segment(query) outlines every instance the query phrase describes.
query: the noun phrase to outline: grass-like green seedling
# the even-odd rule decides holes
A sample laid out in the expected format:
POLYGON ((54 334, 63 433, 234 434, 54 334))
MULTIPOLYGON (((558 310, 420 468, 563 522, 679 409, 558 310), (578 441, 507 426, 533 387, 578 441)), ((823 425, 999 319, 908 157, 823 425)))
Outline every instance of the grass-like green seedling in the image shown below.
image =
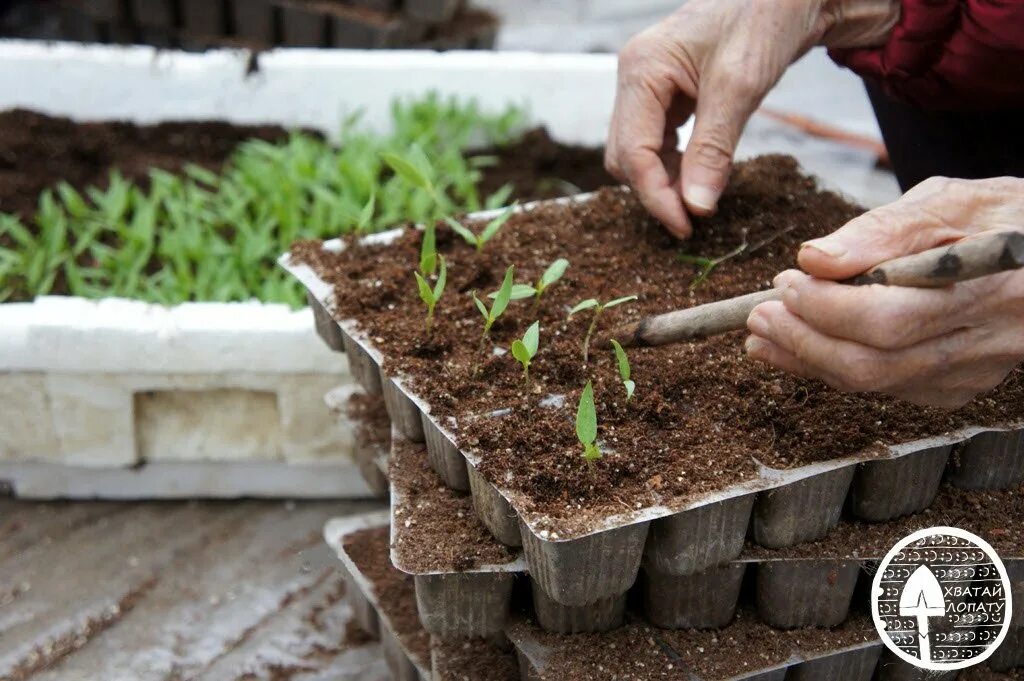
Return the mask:
POLYGON ((440 259, 440 270, 433 289, 419 271, 414 273, 417 282, 420 296, 427 307, 427 313, 425 321, 426 330, 428 334, 431 332, 435 307, 443 294, 446 285, 447 271, 445 260, 442 256, 440 259))
POLYGON ((529 371, 530 363, 537 353, 539 344, 539 321, 535 321, 528 329, 525 333, 522 339, 518 339, 513 342, 511 348, 511 353, 516 360, 523 366, 524 378, 524 382, 529 386, 529 371))
POLYGON ((605 303, 601 303, 597 299, 591 298, 580 302, 570 311, 569 316, 570 317, 577 313, 590 309, 594 309, 594 314, 583 343, 583 358, 586 363, 589 359, 589 349, 591 338, 597 326, 600 317, 603 312, 608 309, 637 299, 637 295, 631 295, 614 299, 605 303))
POLYGON ((366 235, 372 224, 376 206, 376 194, 372 189, 368 201, 364 204, 356 221, 353 227, 353 232, 355 237, 354 242, 358 243, 360 238, 366 235))
POLYGON ((584 450, 582 456, 590 464, 601 458, 602 454, 596 443, 597 433, 597 422, 592 383, 588 381, 581 395, 578 406, 575 425, 577 437, 584 450))
POLYGON ((480 234, 476 234, 456 220, 451 217, 446 217, 445 220, 449 227, 465 240, 469 244, 475 247, 478 252, 482 251, 485 244, 498 234, 501 228, 508 220, 511 216, 517 204, 514 203, 509 206, 493 219, 489 221, 480 234))
POLYGON ((620 376, 626 391, 627 399, 627 403, 632 397, 635 390, 635 383, 631 379, 631 369, 627 355, 618 340, 612 339, 611 341, 615 354, 620 376))
POLYGON ((428 224, 424 229, 421 245, 419 268, 421 273, 426 276, 433 275, 436 269, 438 257, 436 249, 436 231, 434 225, 428 224))
POLYGON ((474 302, 484 319, 485 323, 481 339, 482 343, 488 337, 491 328, 507 307, 511 299, 511 294, 513 285, 514 269, 514 265, 507 268, 502 285, 496 295, 490 309, 476 296, 475 291, 472 295, 474 302))

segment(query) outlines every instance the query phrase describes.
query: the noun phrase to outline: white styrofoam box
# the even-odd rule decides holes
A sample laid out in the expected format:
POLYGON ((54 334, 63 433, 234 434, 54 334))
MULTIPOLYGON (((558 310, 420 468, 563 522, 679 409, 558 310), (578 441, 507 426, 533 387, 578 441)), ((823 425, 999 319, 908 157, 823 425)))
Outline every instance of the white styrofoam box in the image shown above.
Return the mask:
POLYGON ((259 71, 246 76, 250 53, 239 50, 222 50, 196 54, 157 50, 152 48, 0 41, 0 108, 23 107, 79 120, 124 119, 142 123, 179 119, 220 119, 238 123, 263 123, 310 127, 335 135, 344 116, 363 110, 363 122, 370 128, 386 132, 391 126, 390 105, 395 97, 418 96, 430 90, 479 100, 483 106, 497 110, 512 102, 526 107, 535 121, 546 126, 559 140, 592 145, 604 143, 615 93, 615 55, 462 52, 283 49, 259 54, 259 71))

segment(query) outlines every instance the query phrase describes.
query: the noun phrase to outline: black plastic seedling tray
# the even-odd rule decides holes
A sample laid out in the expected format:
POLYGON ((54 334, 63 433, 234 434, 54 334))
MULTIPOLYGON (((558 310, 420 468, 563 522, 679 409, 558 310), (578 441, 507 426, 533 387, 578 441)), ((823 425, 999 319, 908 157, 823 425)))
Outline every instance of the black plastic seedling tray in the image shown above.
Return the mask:
MULTIPOLYGON (((836 526, 845 503, 855 515, 867 520, 882 521, 919 511, 931 504, 944 474, 963 487, 1006 486, 1024 482, 1024 456, 1020 424, 1006 424, 1004 429, 969 427, 956 432, 907 443, 892 443, 882 457, 876 452, 785 470, 762 467, 759 477, 678 505, 655 505, 607 517, 583 534, 562 533, 550 518, 519 513, 522 502, 516 493, 487 481, 475 471, 479 461, 473 453, 460 450, 456 443, 457 422, 434 419, 429 405, 418 397, 403 377, 383 372, 384 357, 354 320, 335 321, 331 316, 335 291, 309 267, 295 262, 286 253, 278 261, 307 288, 320 333, 333 348, 345 348, 354 374, 370 393, 382 392, 393 424, 411 441, 425 441, 431 466, 451 488, 471 492, 477 514, 499 540, 511 546, 522 544, 530 574, 552 600, 566 606, 582 606, 619 597, 633 585, 644 560, 661 573, 684 577, 736 559, 748 534, 762 547, 781 548, 820 538, 836 526), (949 456, 955 444, 959 445, 956 457, 949 456)), ((367 237, 367 243, 388 244, 402 232, 395 230, 367 237)), ((339 240, 324 243, 325 250, 339 251, 344 244, 339 240)), ((555 201, 587 201, 587 195, 555 201)), ((495 215, 490 211, 470 217, 485 218, 495 215)), ((519 208, 530 210, 536 203, 519 208)))

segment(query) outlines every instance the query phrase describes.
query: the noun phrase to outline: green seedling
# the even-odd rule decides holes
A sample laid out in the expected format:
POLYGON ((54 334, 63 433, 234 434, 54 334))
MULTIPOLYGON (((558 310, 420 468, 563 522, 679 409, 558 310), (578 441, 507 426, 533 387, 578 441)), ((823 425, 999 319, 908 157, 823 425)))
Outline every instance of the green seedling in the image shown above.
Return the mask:
POLYGON ((414 273, 417 282, 420 296, 427 307, 427 313, 425 321, 426 330, 428 334, 431 332, 435 307, 443 294, 446 284, 447 270, 445 261, 443 257, 440 258, 440 271, 433 289, 419 271, 414 273))
POLYGON ((529 371, 530 363, 537 353, 539 344, 539 321, 535 321, 527 330, 522 339, 518 339, 513 342, 511 348, 511 353, 516 360, 523 366, 524 378, 524 382, 529 386, 529 371))
POLYGON ((469 244, 475 247, 478 252, 482 251, 485 244, 498 234, 501 228, 508 220, 511 216, 517 204, 515 203, 509 206, 496 217, 490 221, 486 225, 479 235, 474 233, 469 229, 451 217, 446 217, 445 220, 449 227, 465 240, 469 244))
MULTIPOLYGON (((514 284, 512 289, 511 300, 521 300, 534 297, 534 312, 537 308, 542 295, 548 288, 561 279, 569 265, 569 261, 561 257, 552 263, 545 271, 534 286, 523 284, 514 284)), ((488 295, 493 299, 496 295, 495 291, 488 295)))
POLYGON ((424 229, 421 246, 419 267, 421 273, 425 276, 432 276, 436 270, 438 257, 436 249, 436 232, 435 228, 432 224, 428 224, 424 229))
POLYGON ((569 313, 570 318, 575 314, 590 309, 594 309, 594 314, 590 325, 585 336, 583 344, 583 356, 584 362, 588 362, 590 342, 593 334, 596 329, 601 314, 608 309, 637 299, 637 295, 633 295, 619 298, 603 303, 593 298, 582 301, 575 306, 569 313))
POLYGON ((597 433, 597 422, 592 383, 588 381, 580 397, 576 417, 576 435, 584 450, 582 455, 588 464, 592 464, 603 456, 596 443, 597 433))
POLYGON ((474 302, 484 319, 485 323, 481 339, 481 343, 488 337, 491 328, 507 307, 511 299, 511 294, 513 285, 514 269, 514 265, 507 268, 502 285, 496 295, 493 303, 489 310, 486 306, 476 295, 475 291, 472 295, 474 302))
POLYGON ((626 391, 627 399, 627 403, 632 397, 635 390, 635 383, 630 379, 631 369, 627 355, 620 343, 616 340, 612 338, 611 343, 613 347, 617 363, 620 376, 626 391))
POLYGON ((376 194, 372 189, 369 198, 362 208, 356 221, 353 227, 354 239, 355 243, 359 243, 359 239, 366 235, 372 224, 376 205, 376 194))

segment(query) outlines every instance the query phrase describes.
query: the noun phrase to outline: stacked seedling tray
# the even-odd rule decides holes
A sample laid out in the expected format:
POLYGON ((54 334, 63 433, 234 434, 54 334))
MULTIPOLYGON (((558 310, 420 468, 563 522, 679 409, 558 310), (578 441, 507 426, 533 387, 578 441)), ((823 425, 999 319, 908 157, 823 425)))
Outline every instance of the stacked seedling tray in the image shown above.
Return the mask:
MULTIPOLYGON (((862 621, 869 572, 894 542, 912 530, 953 521, 998 545, 1005 557, 1024 557, 1024 527, 971 527, 971 517, 948 518, 962 490, 1005 490, 991 493, 973 492, 973 504, 1013 504, 1024 482, 1020 404, 981 424, 961 423, 901 441, 879 440, 863 451, 800 465, 757 465, 752 474, 680 499, 653 493, 639 502, 623 501, 621 510, 590 517, 586 525, 542 511, 488 465, 489 452, 481 451, 477 424, 500 424, 508 409, 466 414, 448 402, 437 417, 420 387, 423 379, 401 371, 401 357, 384 355, 395 339, 365 329, 368 318, 350 319, 339 313, 335 287, 319 275, 338 277, 332 258, 344 248, 343 242, 327 242, 315 251, 308 245, 280 260, 307 287, 321 336, 333 349, 346 351, 353 372, 368 394, 380 395, 395 429, 390 467, 392 561, 397 568, 413 575, 420 620, 440 640, 487 637, 500 643, 507 637, 516 648, 523 674, 562 674, 550 660, 567 658, 566 645, 583 661, 582 645, 590 645, 595 661, 622 630, 672 632, 649 636, 683 678, 807 678, 870 679, 875 672, 888 679, 917 679, 912 669, 881 655, 882 647, 870 623, 857 640, 840 640, 842 632, 862 621), (780 659, 758 660, 751 669, 722 671, 689 659, 685 652, 705 641, 723 651, 750 634, 743 625, 764 633, 829 628, 837 635, 822 645, 791 645, 780 659), (448 542, 449 555, 420 562, 407 546, 427 544, 435 553, 447 544, 423 539, 444 534, 431 517, 471 513, 506 560, 473 561, 480 537, 468 543, 448 542), (835 537, 855 537, 864 532, 862 544, 835 543, 835 537), (419 507, 449 509, 416 513, 419 507)), ((607 193, 520 207, 522 221, 543 217, 579 228, 594 204, 617 210, 632 198, 607 193)), ((364 240, 361 259, 419 241, 417 233, 398 230, 364 240)), ((1006 669, 1021 664, 1018 628, 991 663, 1006 669)), ((359 271, 368 286, 382 289, 394 308, 403 287, 374 272, 359 271)), ((563 409, 569 400, 563 395, 540 394, 540 408, 563 409)), ((339 290, 366 291, 344 275, 339 290)), ((481 370, 492 378, 502 351, 481 370)), ((453 237, 438 235, 452 261, 453 237)), ((1010 561, 1017 581, 1023 580, 1020 563, 1010 561)), ((616 440, 609 433, 602 445, 609 448, 616 440)), ((517 229, 516 215, 504 229, 517 229)), ((637 678, 677 678, 661 674, 637 678)))
POLYGON ((63 24, 68 38, 86 41, 125 43, 139 41, 161 47, 183 47, 189 49, 233 45, 265 49, 275 46, 356 48, 490 49, 494 45, 498 23, 493 14, 469 7, 464 0, 97 0, 63 0, 61 5, 63 24))

